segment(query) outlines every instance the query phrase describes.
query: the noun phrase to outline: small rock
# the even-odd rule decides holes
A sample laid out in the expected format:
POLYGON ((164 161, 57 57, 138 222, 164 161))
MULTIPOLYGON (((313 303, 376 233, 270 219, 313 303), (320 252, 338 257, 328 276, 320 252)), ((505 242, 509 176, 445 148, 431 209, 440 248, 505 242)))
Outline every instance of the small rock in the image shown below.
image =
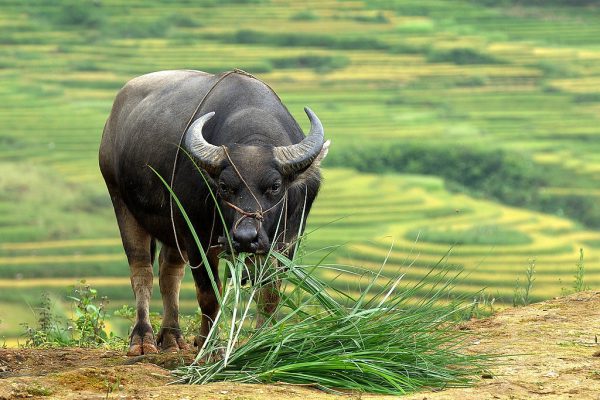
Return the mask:
POLYGON ((548 377, 553 378, 557 377, 560 375, 556 372, 554 371, 550 371, 545 374, 544 373, 544 377, 548 377))

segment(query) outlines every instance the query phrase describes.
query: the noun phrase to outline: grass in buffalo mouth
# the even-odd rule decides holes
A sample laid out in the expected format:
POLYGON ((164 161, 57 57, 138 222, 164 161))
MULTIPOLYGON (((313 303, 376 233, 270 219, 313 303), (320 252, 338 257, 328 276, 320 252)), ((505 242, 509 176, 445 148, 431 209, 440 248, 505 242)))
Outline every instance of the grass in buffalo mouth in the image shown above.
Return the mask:
MULTIPOLYGON (((223 293, 217 295, 220 308, 210 332, 193 363, 172 372, 179 383, 202 384, 217 381, 230 381, 252 383, 284 383, 308 385, 331 391, 350 391, 398 395, 420 390, 468 386, 486 370, 495 356, 467 352, 468 333, 457 328, 463 309, 461 301, 450 293, 461 273, 452 272, 445 264, 446 255, 417 283, 405 284, 400 273, 392 278, 383 276, 385 261, 378 272, 325 264, 325 260, 332 251, 316 263, 304 264, 299 256, 291 260, 273 249, 265 256, 251 256, 242 252, 223 259, 228 276, 223 293), (258 313, 253 303, 274 279, 282 282, 281 301, 273 314, 261 328, 253 328, 258 313), (351 274, 356 281, 364 283, 356 295, 338 290, 334 281, 319 279, 318 269, 332 268, 340 275, 351 274), (245 286, 241 283, 250 273, 247 265, 254 263, 254 285, 245 286)), ((193 234, 207 266, 206 255, 180 202, 165 180, 157 174, 169 190, 193 234)), ((215 291, 217 286, 211 273, 207 268, 215 291)))

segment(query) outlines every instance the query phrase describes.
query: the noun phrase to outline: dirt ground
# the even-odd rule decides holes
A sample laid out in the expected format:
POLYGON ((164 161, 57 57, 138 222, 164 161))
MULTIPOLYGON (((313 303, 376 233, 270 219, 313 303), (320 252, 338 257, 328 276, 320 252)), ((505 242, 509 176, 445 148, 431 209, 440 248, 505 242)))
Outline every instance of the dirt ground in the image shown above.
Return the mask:
MULTIPOLYGON (((472 332, 470 351, 505 355, 473 387, 422 393, 401 397, 405 399, 529 399, 533 398, 556 399, 600 399, 600 295, 600 291, 580 293, 521 308, 505 310, 488 319, 470 321, 460 328, 472 332)), ((288 399, 319 400, 345 398, 376 399, 393 397, 362 394, 339 396, 325 393, 309 387, 289 385, 259 385, 220 383, 201 386, 171 385, 170 368, 191 360, 193 354, 164 354, 147 357, 127 358, 122 352, 82 349, 0 349, 0 399, 36 398, 51 399, 172 399, 180 400, 209 399, 229 400, 288 399)))

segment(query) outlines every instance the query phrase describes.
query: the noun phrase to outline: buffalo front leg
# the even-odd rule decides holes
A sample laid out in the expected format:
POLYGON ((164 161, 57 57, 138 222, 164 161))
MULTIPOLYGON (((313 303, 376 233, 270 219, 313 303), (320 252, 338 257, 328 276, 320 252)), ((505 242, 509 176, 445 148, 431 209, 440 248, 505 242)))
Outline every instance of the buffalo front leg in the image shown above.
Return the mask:
POLYGON ((130 268, 130 279, 136 302, 136 322, 132 330, 128 355, 133 356, 158 352, 149 318, 149 306, 152 293, 154 248, 152 237, 143 229, 120 198, 111 192, 111 196, 121 235, 124 248, 130 268))
POLYGON ((280 300, 280 296, 281 280, 277 278, 273 278, 261 286, 258 291, 257 306, 257 313, 256 328, 262 327, 272 316, 279 304, 280 300))
POLYGON ((184 275, 185 262, 177 249, 163 245, 160 252, 159 259, 159 283, 163 306, 163 317, 161 329, 158 335, 157 341, 163 351, 174 352, 187 349, 187 345, 182 335, 179 323, 179 297, 181 281, 184 275))
MULTIPOLYGON (((192 274, 195 282, 197 299, 202 314, 200 331, 194 342, 201 349, 211 329, 219 311, 219 302, 216 294, 209 274, 206 267, 202 264, 198 262, 197 267, 192 268, 192 274)), ((212 273, 218 291, 222 294, 222 288, 218 273, 218 251, 214 249, 210 249, 207 254, 210 269, 212 273)))

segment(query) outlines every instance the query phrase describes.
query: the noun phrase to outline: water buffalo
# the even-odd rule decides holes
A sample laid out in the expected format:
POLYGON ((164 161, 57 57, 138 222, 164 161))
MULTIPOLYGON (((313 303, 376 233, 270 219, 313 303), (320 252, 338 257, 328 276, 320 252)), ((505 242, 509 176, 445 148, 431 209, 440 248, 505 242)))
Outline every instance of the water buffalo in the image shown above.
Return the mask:
MULTIPOLYGON (((219 307, 207 270, 202 264, 201 254, 182 215, 158 175, 172 182, 172 187, 189 217, 204 249, 208 251, 210 268, 216 277, 219 288, 217 251, 213 248, 228 232, 235 252, 264 253, 276 242, 292 243, 304 227, 304 216, 308 213, 320 187, 319 163, 327 153, 329 142, 325 142, 322 124, 310 109, 305 109, 311 124, 310 133, 305 137, 299 125, 269 86, 248 74, 238 70, 216 75, 195 71, 157 71, 132 79, 118 92, 103 132, 99 154, 100 168, 110 194, 130 269, 130 278, 136 301, 137 319, 131 334, 129 356, 158 352, 158 345, 165 351, 175 351, 187 347, 179 327, 178 316, 180 284, 187 261, 191 266, 199 305, 203 315, 196 343, 201 345, 210 329, 219 307), (149 306, 152 290, 156 240, 162 244, 159 256, 159 283, 164 312, 161 330, 155 340, 149 320, 149 306), (225 221, 225 227, 217 215, 208 185, 214 190, 225 221), (204 171, 206 181, 195 167, 191 159, 204 171)), ((277 282, 273 282, 261 291, 258 303, 263 312, 270 313, 278 301, 277 282)))

